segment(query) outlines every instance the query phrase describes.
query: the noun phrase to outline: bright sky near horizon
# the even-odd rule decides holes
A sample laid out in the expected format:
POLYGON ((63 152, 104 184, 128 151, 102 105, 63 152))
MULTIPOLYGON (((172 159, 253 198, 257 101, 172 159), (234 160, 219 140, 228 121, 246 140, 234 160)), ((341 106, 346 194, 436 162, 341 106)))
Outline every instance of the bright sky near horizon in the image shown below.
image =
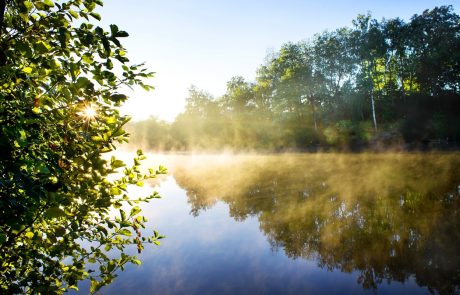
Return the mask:
POLYGON ((150 83, 157 88, 152 92, 146 92, 139 88, 130 93, 130 98, 123 108, 123 112, 132 116, 135 121, 154 116, 167 121, 173 121, 176 115, 183 111, 189 86, 194 85, 216 96, 222 95, 226 89, 226 83, 231 77, 239 75, 250 81, 254 79, 256 70, 263 62, 268 50, 278 50, 282 44, 290 41, 295 42, 312 37, 316 33, 351 25, 352 20, 359 14, 370 12, 375 19, 399 17, 408 21, 411 16, 440 5, 453 5, 457 14, 459 8, 454 1, 416 0, 358 0, 354 1, 336 0, 284 0, 148 0, 108 0, 100 11, 104 26, 114 23, 124 30, 129 32, 130 36, 123 40, 131 61, 135 63, 146 62, 148 68, 157 73, 150 83))

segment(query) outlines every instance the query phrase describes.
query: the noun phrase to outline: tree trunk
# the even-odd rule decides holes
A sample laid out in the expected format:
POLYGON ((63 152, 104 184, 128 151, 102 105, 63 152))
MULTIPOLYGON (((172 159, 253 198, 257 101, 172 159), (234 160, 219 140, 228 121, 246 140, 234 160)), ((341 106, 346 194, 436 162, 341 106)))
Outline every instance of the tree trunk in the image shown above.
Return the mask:
POLYGON ((368 65, 368 73, 370 85, 370 92, 371 104, 372 114, 373 118, 374 130, 377 131, 377 124, 375 107, 374 90, 373 83, 371 75, 370 67, 368 65))
POLYGON ((312 106, 313 118, 314 122, 314 126, 316 133, 317 131, 317 122, 316 111, 314 102, 313 97, 310 97, 310 102, 312 106))
POLYGON ((376 118, 375 103, 373 89, 372 85, 371 88, 370 92, 371 102, 372 112, 373 118, 373 122, 375 131, 377 131, 377 122, 376 118))
MULTIPOLYGON (((406 92, 404 82, 405 84, 404 70, 400 70, 400 78, 402 90, 402 95, 404 103, 405 102, 406 96, 406 92)), ((400 69, 404 69, 404 64, 401 56, 400 58, 400 69)))

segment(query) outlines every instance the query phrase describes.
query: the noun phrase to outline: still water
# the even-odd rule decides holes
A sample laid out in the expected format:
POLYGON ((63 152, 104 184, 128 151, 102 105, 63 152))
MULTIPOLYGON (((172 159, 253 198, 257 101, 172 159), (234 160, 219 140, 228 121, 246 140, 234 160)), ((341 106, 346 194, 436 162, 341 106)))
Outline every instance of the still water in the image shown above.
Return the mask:
POLYGON ((241 155, 149 156, 157 165, 159 161, 169 167, 169 175, 152 184, 164 198, 153 201, 143 208, 151 226, 167 236, 159 247, 147 247, 139 257, 144 263, 140 266, 130 266, 109 286, 102 289, 101 294, 373 294, 459 294, 460 283, 460 154, 350 154, 346 155, 326 154, 290 155, 241 155))

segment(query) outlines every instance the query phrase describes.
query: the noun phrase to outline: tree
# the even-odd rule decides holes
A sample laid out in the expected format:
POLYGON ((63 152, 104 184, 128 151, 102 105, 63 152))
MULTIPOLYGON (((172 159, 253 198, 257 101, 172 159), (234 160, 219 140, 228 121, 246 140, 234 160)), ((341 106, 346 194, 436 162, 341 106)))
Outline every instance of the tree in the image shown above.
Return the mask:
POLYGON ((185 112, 179 115, 171 127, 172 136, 177 142, 181 143, 182 147, 190 149, 195 148, 203 148, 205 149, 212 148, 219 145, 221 139, 225 138, 222 133, 223 127, 220 112, 217 103, 212 95, 193 86, 191 86, 186 101, 185 112))
POLYGON ((316 97, 321 96, 319 105, 324 105, 328 111, 338 114, 343 94, 343 86, 349 84, 353 77, 354 65, 355 60, 351 52, 351 31, 345 27, 331 32, 325 32, 315 36, 314 42, 312 46, 312 60, 315 70, 315 80, 310 82, 310 87, 316 91, 316 97))
POLYGON ((131 122, 126 125, 126 131, 131 134, 130 138, 130 142, 137 144, 141 144, 141 147, 149 150, 160 151, 171 148, 174 143, 171 138, 170 133, 170 125, 166 122, 155 117, 151 116, 149 119, 141 121, 131 123, 131 122))
POLYGON ((144 157, 140 150, 131 169, 114 157, 109 160, 103 154, 115 150, 115 143, 126 142, 128 136, 122 127, 130 119, 120 115, 117 107, 128 98, 119 92, 121 86, 138 85, 148 90, 151 86, 144 84, 144 79, 153 76, 141 65, 132 65, 119 39, 129 35, 112 24, 109 32, 91 23, 101 18, 94 10, 103 4, 102 0, 37 1, 15 0, 0 0, 0 7, 0 182, 0 293, 12 294, 21 293, 58 294, 77 287, 77 281, 91 279, 91 293, 111 282, 116 272, 128 263, 140 263, 135 257, 125 253, 126 246, 133 244, 141 251, 146 243, 158 243, 158 232, 143 237, 140 229, 144 227, 146 219, 139 215, 141 209, 137 206, 128 211, 122 205, 133 205, 133 201, 147 201, 158 196, 154 193, 148 197, 135 200, 128 198, 127 188, 131 185, 142 185, 142 181, 165 171, 162 167, 145 175, 140 172, 140 162, 144 157), (122 174, 115 180, 109 180, 108 176, 115 173, 122 174), (106 255, 111 250, 119 255, 106 255), (120 208, 115 215, 113 208, 120 208), (123 173, 118 169, 125 166, 123 173))
POLYGON ((371 104, 372 117, 375 131, 377 129, 377 122, 375 101, 376 83, 378 86, 378 81, 379 77, 377 72, 378 62, 385 52, 385 47, 384 38, 380 29, 380 25, 375 19, 371 19, 371 14, 360 15, 353 22, 355 29, 354 31, 355 53, 360 64, 361 76, 363 77, 362 81, 365 88, 369 93, 371 104))
POLYGON ((233 139, 232 144, 236 147, 244 147, 251 144, 256 134, 253 134, 254 127, 259 125, 259 119, 254 111, 256 107, 256 104, 254 100, 254 96, 253 85, 245 81, 243 77, 239 76, 233 77, 227 83, 227 91, 219 100, 223 113, 224 118, 228 121, 227 126, 231 127, 230 132, 233 139))
POLYGON ((172 140, 178 148, 251 148, 276 150, 333 146, 344 149, 353 149, 389 147, 401 147, 403 139, 412 146, 424 147, 432 141, 449 141, 451 146, 457 142, 460 134, 457 111, 460 99, 460 17, 454 13, 452 6, 441 6, 413 16, 407 23, 399 18, 376 20, 370 14, 358 16, 353 22, 353 28, 345 27, 315 35, 310 41, 283 44, 280 49, 271 51, 257 71, 254 82, 236 76, 227 83, 227 93, 215 98, 203 91, 192 88, 189 95, 185 112, 177 117, 170 129, 172 140))
POLYGON ((452 6, 441 6, 430 10, 426 10, 420 15, 414 15, 411 20, 410 26, 410 42, 416 62, 416 77, 417 81, 420 85, 420 91, 427 94, 434 95, 438 95, 444 92, 450 92, 459 91, 458 78, 458 73, 460 70, 460 54, 458 53, 460 49, 460 16, 454 13, 452 6))

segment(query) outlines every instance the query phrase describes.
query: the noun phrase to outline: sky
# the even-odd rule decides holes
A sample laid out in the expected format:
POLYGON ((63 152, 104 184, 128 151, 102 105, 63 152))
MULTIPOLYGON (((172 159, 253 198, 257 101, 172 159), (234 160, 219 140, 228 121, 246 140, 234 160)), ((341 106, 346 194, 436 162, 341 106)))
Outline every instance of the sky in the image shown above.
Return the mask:
POLYGON ((278 50, 283 43, 300 41, 310 38, 316 33, 351 25, 352 20, 359 14, 371 13, 375 19, 399 17, 408 21, 411 16, 440 5, 453 5, 456 13, 459 13, 460 3, 455 1, 413 0, 276 0, 106 0, 103 8, 98 10, 102 17, 102 25, 106 27, 113 22, 131 35, 122 41, 133 64, 145 62, 148 68, 156 73, 154 78, 148 82, 156 88, 153 92, 146 92, 140 88, 129 92, 129 99, 122 109, 123 113, 132 116, 135 121, 146 119, 153 116, 171 123, 184 108, 188 90, 192 84, 216 96, 225 94, 226 82, 234 76, 242 76, 249 81, 253 81, 258 67, 262 64, 268 52, 278 50))

